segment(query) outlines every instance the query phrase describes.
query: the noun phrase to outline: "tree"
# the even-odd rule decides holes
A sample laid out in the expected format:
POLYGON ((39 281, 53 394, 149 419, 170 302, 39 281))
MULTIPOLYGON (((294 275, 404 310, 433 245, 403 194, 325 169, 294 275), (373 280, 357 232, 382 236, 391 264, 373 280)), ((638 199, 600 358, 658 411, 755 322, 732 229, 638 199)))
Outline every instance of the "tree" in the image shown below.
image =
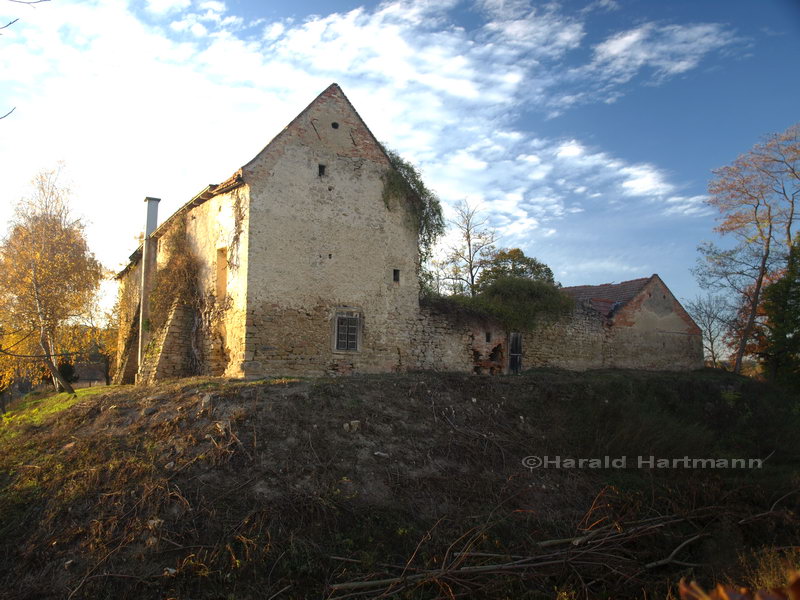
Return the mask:
POLYGON ((442 265, 444 273, 443 278, 448 281, 452 292, 461 295, 469 295, 473 297, 478 293, 478 279, 482 271, 491 264, 497 234, 491 229, 487 227, 488 219, 478 213, 478 206, 471 206, 467 201, 463 200, 456 207, 456 218, 450 222, 456 230, 458 237, 456 244, 452 247, 442 265))
POLYGON ((527 257, 521 249, 516 248, 498 250, 491 254, 483 270, 478 277, 477 284, 479 290, 483 290, 494 281, 501 277, 516 277, 546 282, 551 284, 555 283, 552 271, 547 265, 532 257, 527 257))
POLYGON ((721 368, 723 363, 722 358, 724 346, 724 338, 731 326, 731 307, 723 296, 708 293, 704 296, 698 296, 686 304, 686 308, 690 315, 701 330, 704 353, 707 361, 715 368, 721 368))
POLYGON ((94 297, 102 275, 102 268, 88 248, 81 221, 69 215, 68 199, 69 191, 59 183, 60 169, 40 172, 33 180, 34 191, 31 197, 19 203, 9 233, 0 246, 0 307, 3 317, 3 329, 37 339, 39 353, 28 356, 42 361, 58 385, 68 392, 75 392, 58 370, 57 364, 65 353, 59 351, 58 341, 62 328, 83 313, 94 297))
POLYGON ((770 380, 796 384, 800 381, 800 248, 796 243, 790 254, 786 270, 781 277, 766 287, 764 293, 763 313, 765 317, 763 343, 759 351, 765 367, 766 375, 770 380))
POLYGON ((722 250, 711 244, 701 246, 701 261, 696 272, 702 285, 714 289, 727 289, 738 295, 744 318, 736 343, 734 371, 740 372, 743 358, 754 331, 765 279, 770 271, 786 261, 793 246, 795 221, 797 216, 797 203, 800 198, 800 123, 779 134, 774 134, 748 152, 739 156, 732 164, 714 171, 715 178, 709 184, 709 204, 718 210, 720 223, 716 229, 722 235, 732 237, 736 242, 732 250, 722 250))
POLYGON ((384 202, 388 202, 396 195, 406 199, 410 204, 415 221, 418 237, 418 258, 417 271, 422 291, 430 286, 431 274, 426 268, 426 263, 431 257, 433 246, 445 229, 441 205, 437 194, 425 184, 419 171, 414 165, 404 159, 396 152, 384 146, 384 150, 393 168, 384 175, 384 202))
POLYGON ((496 278, 481 289, 477 296, 461 299, 497 319, 510 331, 532 331, 544 316, 552 318, 567 314, 574 306, 573 300, 551 282, 539 279, 504 275, 496 278))

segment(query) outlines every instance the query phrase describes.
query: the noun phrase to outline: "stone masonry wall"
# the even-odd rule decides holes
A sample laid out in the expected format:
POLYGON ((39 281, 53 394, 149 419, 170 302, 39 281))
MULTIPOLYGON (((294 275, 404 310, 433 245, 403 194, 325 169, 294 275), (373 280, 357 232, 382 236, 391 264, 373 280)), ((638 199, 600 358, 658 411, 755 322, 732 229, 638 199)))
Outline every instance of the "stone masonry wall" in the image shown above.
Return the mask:
POLYGON ((380 372, 406 368, 413 362, 410 329, 418 314, 418 283, 416 278, 417 230, 406 199, 383 200, 383 176, 389 167, 388 159, 336 85, 330 87, 241 171, 250 193, 245 352, 240 367, 243 374, 254 377, 287 373, 315 375, 333 372, 380 372), (334 324, 337 311, 360 315, 359 351, 335 351, 334 324))
MULTIPOLYGON (((548 367, 580 371, 603 368, 622 368, 656 370, 689 370, 702 367, 702 349, 699 329, 661 281, 656 279, 610 320, 587 304, 576 304, 570 314, 556 320, 542 318, 538 327, 523 334, 523 351, 522 368, 548 367)), ((451 371, 497 372, 498 362, 503 373, 508 369, 508 333, 496 323, 443 314, 422 306, 412 341, 417 368, 451 371)))
POLYGON ((703 367, 700 330, 659 278, 654 278, 640 293, 608 320, 587 305, 577 305, 570 316, 543 325, 523 337, 523 368, 540 367, 552 367, 580 370, 600 368, 621 368, 655 370, 689 370, 703 367))
POLYGON ((653 370, 688 370, 702 368, 703 362, 701 332, 677 300, 659 278, 653 278, 640 294, 623 307, 613 318, 613 324, 605 348, 605 366, 653 370))
POLYGON ((186 222, 187 232, 192 248, 200 263, 199 287, 204 299, 205 313, 201 315, 205 336, 200 350, 203 358, 202 371, 208 374, 235 377, 243 375, 240 368, 244 355, 247 294, 248 244, 248 190, 245 185, 229 192, 217 195, 192 209, 187 215, 186 222))
POLYGON ((523 333, 523 351, 522 368, 547 367, 561 368, 578 371, 605 367, 605 347, 608 328, 599 314, 592 308, 578 304, 568 316, 554 320, 543 318, 540 325, 532 331, 523 333))
POLYGON ((412 335, 411 339, 412 355, 413 359, 411 365, 412 369, 427 370, 469 372, 473 371, 472 345, 474 338, 474 334, 468 326, 455 320, 448 315, 437 312, 426 307, 421 307, 420 311, 411 328, 412 335))
POLYGON ((129 269, 119 278, 118 287, 119 319, 118 328, 117 351, 115 359, 116 370, 113 381, 114 384, 133 383, 138 369, 138 342, 139 312, 141 271, 138 264, 129 269))
POLYGON ((160 330, 152 335, 145 352, 143 363, 140 367, 137 382, 147 384, 168 378, 186 376, 192 373, 192 343, 193 339, 192 332, 194 317, 193 311, 188 307, 175 304, 172 308, 164 325, 160 330))

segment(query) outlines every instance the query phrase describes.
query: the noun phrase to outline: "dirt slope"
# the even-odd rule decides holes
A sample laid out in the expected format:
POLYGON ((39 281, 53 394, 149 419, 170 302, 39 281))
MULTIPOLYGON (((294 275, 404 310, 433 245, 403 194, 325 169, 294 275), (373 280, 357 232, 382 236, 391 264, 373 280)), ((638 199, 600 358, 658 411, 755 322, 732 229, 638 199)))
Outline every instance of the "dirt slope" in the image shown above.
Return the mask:
POLYGON ((683 574, 708 582, 740 567, 740 555, 760 546, 787 545, 798 535, 798 494, 778 498, 800 486, 796 469, 796 400, 748 380, 706 373, 686 374, 536 372, 517 377, 492 378, 431 373, 322 380, 271 380, 249 383, 199 379, 148 388, 109 388, 73 402, 57 397, 30 403, 5 419, 0 435, 0 533, 2 596, 9 598, 166 598, 376 597, 387 591, 405 597, 435 598, 467 593, 494 598, 551 597, 555 590, 598 597, 635 597, 645 589, 661 594, 683 574), (762 469, 690 469, 526 468, 525 456, 628 457, 629 467, 639 455, 663 457, 763 458, 773 453, 762 469))

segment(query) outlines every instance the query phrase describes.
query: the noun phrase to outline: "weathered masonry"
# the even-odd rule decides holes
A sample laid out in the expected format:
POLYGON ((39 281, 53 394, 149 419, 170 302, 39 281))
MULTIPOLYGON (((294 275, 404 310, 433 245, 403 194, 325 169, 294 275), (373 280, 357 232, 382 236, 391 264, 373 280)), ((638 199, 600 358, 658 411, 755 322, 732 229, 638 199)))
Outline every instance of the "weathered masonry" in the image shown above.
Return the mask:
POLYGON ((602 368, 629 368, 655 370, 689 370, 702 367, 703 360, 700 330, 660 278, 655 274, 650 277, 613 284, 568 287, 562 289, 575 300, 575 307, 570 317, 542 325, 540 329, 524 335, 525 359, 528 365, 560 367, 575 370, 602 368))
MULTIPOLYGON (((121 311, 117 382, 151 381, 197 373, 242 377, 301 374, 314 375, 430 369, 500 373, 543 365, 582 369, 610 366, 684 370, 701 366, 700 332, 657 276, 624 284, 636 293, 617 294, 615 286, 591 286, 604 289, 585 294, 566 288, 577 300, 573 316, 526 333, 504 331, 498 324, 484 321, 465 323, 420 306, 416 271, 418 255, 416 219, 405 198, 384 198, 384 176, 392 167, 383 149, 338 86, 334 83, 307 107, 254 158, 221 184, 208 186, 152 231, 119 276, 121 311)), ((157 199, 148 199, 148 207, 157 207, 157 199)))

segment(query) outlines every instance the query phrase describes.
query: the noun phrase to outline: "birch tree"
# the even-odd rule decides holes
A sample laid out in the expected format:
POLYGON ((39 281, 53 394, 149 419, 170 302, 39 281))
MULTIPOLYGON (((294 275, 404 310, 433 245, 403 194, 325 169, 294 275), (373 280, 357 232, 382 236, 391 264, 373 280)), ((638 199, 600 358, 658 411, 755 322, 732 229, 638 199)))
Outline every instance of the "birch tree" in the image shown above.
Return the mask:
MULTIPOLYGON (((58 359, 64 354, 57 345, 61 328, 85 312, 96 292, 102 275, 102 268, 88 248, 81 221, 70 216, 68 201, 69 190, 59 183, 59 169, 40 172, 33 180, 33 192, 30 198, 20 201, 6 237, 0 246, 0 308, 2 312, 2 329, 35 338, 39 353, 19 356, 39 359, 52 375, 54 382, 69 393, 74 393, 72 386, 62 376, 57 367, 58 359)), ((6 349, 0 349, 4 353, 12 356, 18 354, 6 349)))

